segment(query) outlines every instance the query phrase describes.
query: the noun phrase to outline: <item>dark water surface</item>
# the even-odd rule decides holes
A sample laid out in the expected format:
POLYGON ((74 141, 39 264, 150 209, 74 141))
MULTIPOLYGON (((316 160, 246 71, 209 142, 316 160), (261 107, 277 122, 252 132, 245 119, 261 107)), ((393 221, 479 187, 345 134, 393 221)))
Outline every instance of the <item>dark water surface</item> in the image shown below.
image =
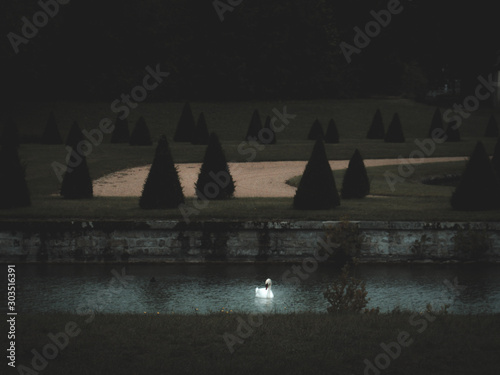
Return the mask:
MULTIPOLYGON (((326 266, 311 272, 301 271, 303 280, 293 273, 293 264, 204 264, 160 265, 156 264, 104 265, 39 265, 17 264, 16 269, 16 306, 18 312, 47 312, 58 311, 81 312, 91 309, 103 312, 136 313, 205 313, 219 311, 223 309, 239 312, 275 312, 279 313, 313 311, 325 313, 328 305, 323 293, 329 283, 339 276, 339 271, 326 266), (255 287, 263 287, 267 277, 273 280, 274 300, 255 299, 255 287), (157 282, 149 282, 153 276, 157 282)), ((460 265, 359 265, 354 275, 366 281, 370 307, 379 307, 383 312, 398 307, 422 312, 430 302, 436 310, 445 304, 450 304, 449 311, 459 313, 500 312, 500 266, 471 264, 460 265)), ((7 265, 2 264, 0 274, 3 280, 7 280, 7 265)), ((6 300, 6 287, 1 297, 6 300)), ((2 303, 2 310, 6 310, 6 303, 2 303)))

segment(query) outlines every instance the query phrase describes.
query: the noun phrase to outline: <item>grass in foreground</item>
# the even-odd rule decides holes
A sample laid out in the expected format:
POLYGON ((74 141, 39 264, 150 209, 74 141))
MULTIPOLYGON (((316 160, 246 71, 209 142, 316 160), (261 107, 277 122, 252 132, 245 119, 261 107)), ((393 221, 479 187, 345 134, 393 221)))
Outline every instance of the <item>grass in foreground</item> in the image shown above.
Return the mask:
POLYGON ((262 315, 262 325, 238 330, 241 321, 248 322, 249 316, 241 314, 181 315, 145 315, 115 314, 97 315, 92 322, 84 322, 89 317, 69 314, 23 314, 17 317, 16 347, 17 353, 17 364, 30 365, 34 349, 41 353, 44 346, 50 342, 48 334, 62 332, 67 322, 74 321, 81 331, 53 360, 49 360, 45 373, 59 374, 222 374, 363 374, 366 359, 374 363, 376 357, 384 351, 380 345, 398 341, 399 332, 406 331, 410 345, 402 348, 399 356, 391 359, 383 374, 497 374, 500 363, 500 315, 427 315, 432 319, 404 312, 394 312, 386 314, 372 315, 361 314, 333 315, 308 313, 262 315), (225 334, 237 335, 241 331, 242 341, 233 345, 234 353, 230 352, 224 338, 225 334))

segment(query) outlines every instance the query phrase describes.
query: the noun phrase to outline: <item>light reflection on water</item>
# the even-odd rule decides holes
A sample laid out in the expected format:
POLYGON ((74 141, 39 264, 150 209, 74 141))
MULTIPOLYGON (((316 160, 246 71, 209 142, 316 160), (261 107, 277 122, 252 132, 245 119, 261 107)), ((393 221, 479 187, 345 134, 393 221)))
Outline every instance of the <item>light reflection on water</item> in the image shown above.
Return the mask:
MULTIPOLYGON (((313 311, 325 313, 328 304, 322 294, 329 283, 339 275, 339 271, 327 266, 321 267, 303 280, 296 278, 296 284, 290 282, 293 274, 284 272, 293 270, 291 264, 225 264, 161 265, 157 264, 141 265, 20 265, 16 265, 17 298, 17 312, 81 311, 89 308, 103 312, 156 313, 205 313, 232 310, 236 312, 274 312, 279 313, 313 311), (267 277, 273 280, 274 299, 268 300, 255 298, 255 287, 262 287, 267 277), (125 278, 125 286, 113 278, 112 269, 121 273, 122 267, 132 279, 125 278), (157 282, 149 282, 153 276, 157 282)), ((449 311, 459 313, 500 312, 500 265, 359 265, 354 276, 365 280, 370 301, 368 307, 380 307, 381 311, 388 311, 398 307, 415 311, 423 311, 429 302, 437 309, 445 303, 450 303, 449 311), (455 297, 443 283, 446 279, 453 283, 455 277, 465 288, 455 297)), ((2 279, 6 279, 6 265, 0 272, 2 279)))

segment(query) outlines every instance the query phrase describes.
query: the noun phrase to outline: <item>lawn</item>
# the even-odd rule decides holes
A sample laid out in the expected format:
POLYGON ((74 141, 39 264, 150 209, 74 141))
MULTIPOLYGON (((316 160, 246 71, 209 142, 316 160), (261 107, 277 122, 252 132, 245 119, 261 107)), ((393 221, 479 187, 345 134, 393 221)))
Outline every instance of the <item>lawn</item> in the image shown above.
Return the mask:
MULTIPOLYGON (((196 117, 201 110, 205 112, 209 128, 219 133, 228 161, 246 162, 251 154, 240 152, 253 146, 242 143, 253 109, 258 108, 262 115, 273 115, 273 107, 281 111, 286 104, 287 113, 297 115, 278 135, 278 143, 256 151, 254 161, 293 160, 308 160, 314 142, 305 139, 314 118, 319 118, 325 129, 329 118, 335 118, 340 134, 340 144, 326 146, 328 157, 332 159, 349 159, 355 148, 359 149, 365 159, 407 157, 416 147, 413 140, 425 138, 435 108, 405 99, 361 99, 356 100, 325 100, 278 102, 244 102, 224 103, 196 102, 191 104, 196 117), (388 144, 378 140, 367 140, 365 136, 376 108, 381 108, 386 129, 394 111, 399 113, 407 141, 401 144, 388 144)), ((498 212, 459 213, 451 210, 448 202, 453 188, 422 185, 419 180, 428 175, 456 172, 461 173, 464 163, 418 166, 415 173, 391 191, 383 175, 388 170, 397 174, 397 167, 372 168, 369 172, 374 197, 344 202, 338 209, 327 211, 294 211, 290 199, 235 199, 224 202, 210 202, 209 207, 191 216, 192 220, 222 219, 241 220, 303 219, 332 220, 345 216, 353 220, 497 220, 498 212)), ((68 201, 56 196, 61 185, 52 168, 54 162, 65 164, 66 151, 63 145, 51 146, 32 143, 21 145, 19 153, 26 166, 26 175, 33 202, 31 207, 0 211, 0 217, 6 219, 80 218, 87 219, 183 219, 179 210, 139 210, 136 198, 95 198, 90 200, 68 201)), ((97 127, 100 119, 107 117, 114 119, 115 115, 107 103, 58 102, 54 103, 18 103, 13 109, 20 133, 25 136, 41 135, 49 110, 54 111, 64 139, 73 120, 78 120, 82 128, 89 130, 97 127)), ((206 147, 172 142, 172 137, 184 103, 142 103, 129 115, 129 129, 139 116, 145 116, 154 140, 164 132, 170 140, 173 157, 176 163, 201 162, 206 147)), ((152 163, 155 146, 134 146, 110 144, 108 134, 101 144, 93 148, 87 159, 91 175, 93 179, 123 169, 152 163)), ((433 156, 469 156, 477 140, 482 140, 488 152, 492 154, 496 139, 481 137, 490 115, 496 111, 482 108, 466 119, 460 129, 463 138, 461 142, 437 145, 433 156)), ((343 173, 339 170, 335 175, 339 190, 343 173)))
MULTIPOLYGON (((371 370, 364 372, 368 362, 385 366, 383 374, 497 374, 500 363, 499 315, 446 315, 431 313, 394 312, 385 314, 348 314, 334 315, 309 313, 250 315, 223 312, 204 315, 163 315, 99 314, 94 317, 63 313, 51 314, 24 314, 17 316, 16 337, 17 364, 32 368, 33 349, 42 354, 45 346, 52 345, 49 336, 58 336, 60 348, 55 358, 46 362, 45 372, 52 374, 244 374, 350 374, 375 373, 371 370), (383 345, 391 351, 390 357, 384 352, 383 345), (66 329, 72 336, 61 334, 66 329)), ((47 350, 51 357, 54 351, 47 350)))

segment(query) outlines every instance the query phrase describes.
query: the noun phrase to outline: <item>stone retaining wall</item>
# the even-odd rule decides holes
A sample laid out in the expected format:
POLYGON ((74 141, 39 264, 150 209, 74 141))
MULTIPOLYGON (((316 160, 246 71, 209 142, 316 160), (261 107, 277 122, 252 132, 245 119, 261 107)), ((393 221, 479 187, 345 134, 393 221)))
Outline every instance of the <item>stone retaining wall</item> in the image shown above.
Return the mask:
MULTIPOLYGON (((187 224, 183 222, 171 221, 113 222, 63 221, 59 222, 24 222, 0 223, 0 262, 151 262, 256 261, 301 261, 308 257, 318 256, 319 245, 318 240, 327 238, 327 234, 340 223, 331 221, 220 222, 214 221, 187 224)), ((488 245, 480 249, 479 254, 471 258, 500 263, 500 222, 491 223, 415 222, 365 222, 351 222, 360 230, 361 246, 358 256, 361 262, 444 261, 470 259, 469 254, 457 252, 453 238, 462 229, 466 240, 480 240, 488 245)))

